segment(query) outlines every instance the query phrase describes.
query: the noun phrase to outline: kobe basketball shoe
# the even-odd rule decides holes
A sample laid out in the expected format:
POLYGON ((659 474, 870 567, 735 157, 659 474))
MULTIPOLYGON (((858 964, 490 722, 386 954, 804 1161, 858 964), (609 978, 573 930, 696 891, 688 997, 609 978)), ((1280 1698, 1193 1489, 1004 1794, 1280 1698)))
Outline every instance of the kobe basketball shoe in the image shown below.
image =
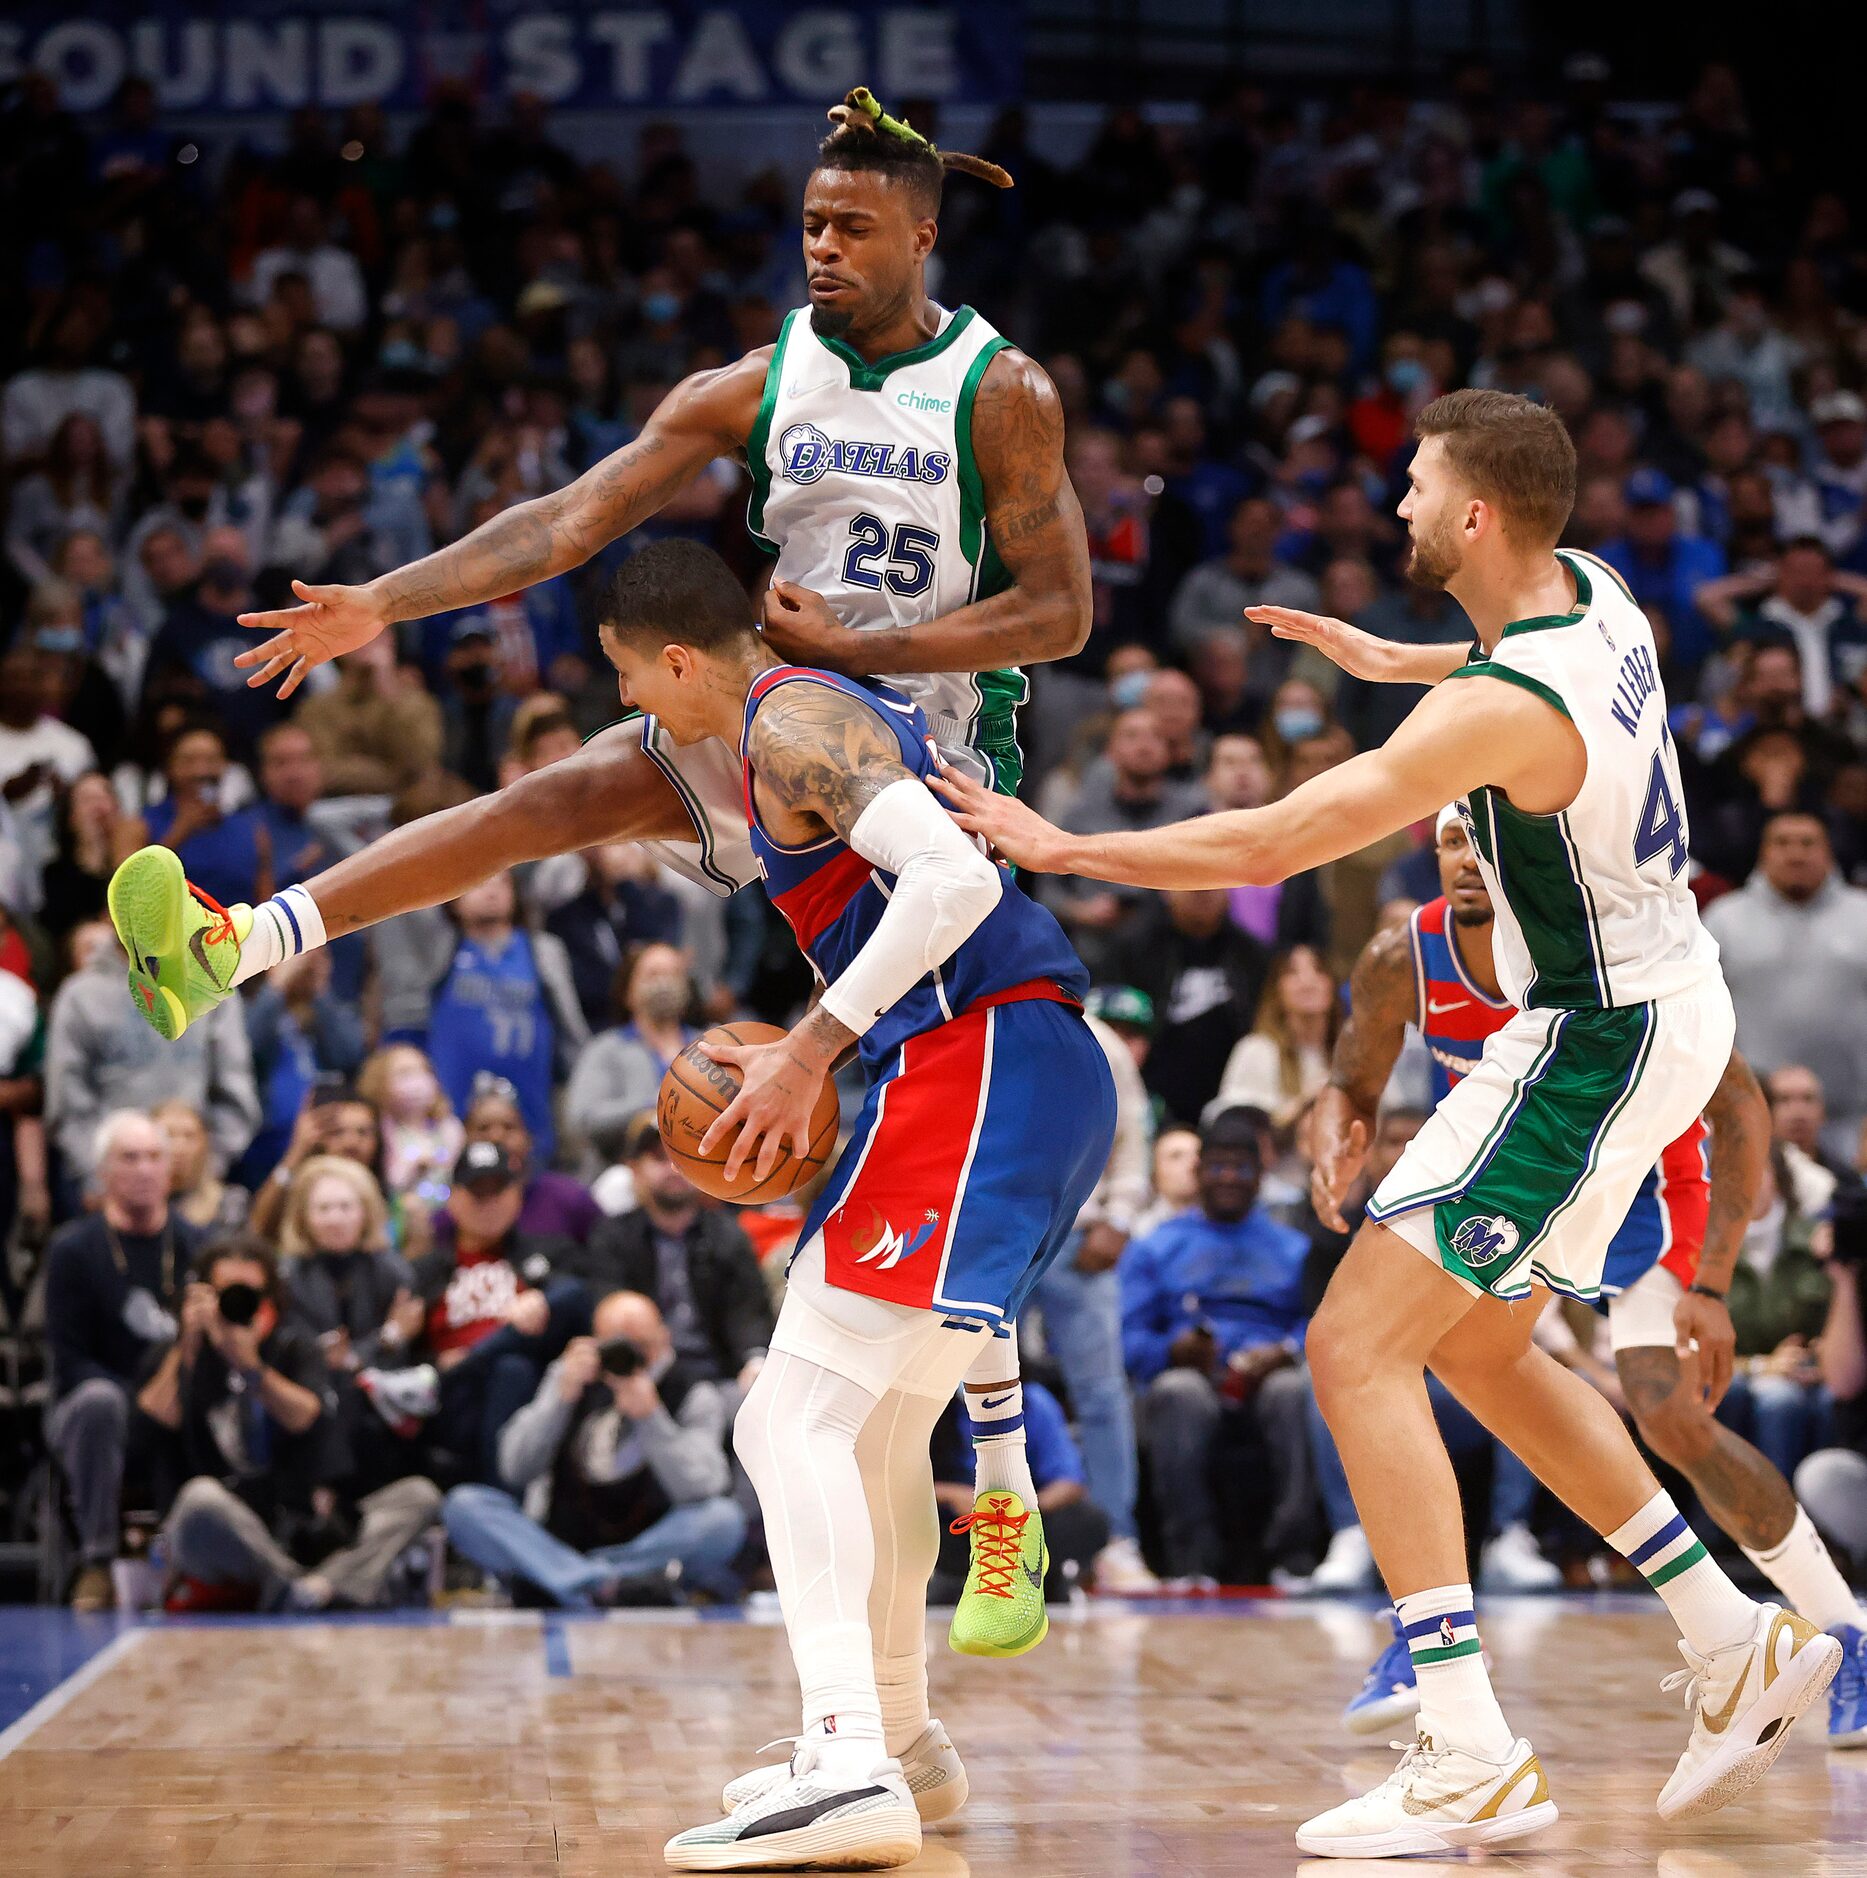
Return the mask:
POLYGON ((107 903, 112 922, 129 958, 128 985, 137 1008, 160 1037, 172 1041, 231 993, 242 943, 251 929, 254 914, 249 906, 226 909, 187 881, 179 857, 169 848, 148 845, 130 856, 116 869, 108 886, 107 903))
POLYGON ((1688 1667, 1667 1677, 1660 1686, 1668 1691, 1684 1686, 1693 1721, 1689 1743, 1658 1798, 1659 1817, 1671 1821, 1713 1811, 1731 1802, 1762 1778, 1780 1753, 1792 1723, 1823 1696, 1842 1664, 1843 1643, 1777 1604, 1759 1604, 1750 1634, 1706 1656, 1680 1643, 1688 1667))
POLYGON ((1035 1648, 1046 1636, 1050 1625, 1043 1590, 1049 1560, 1040 1512, 1013 1490, 991 1489, 977 1493, 973 1514, 952 1521, 951 1532, 970 1535, 971 1549, 967 1577, 950 1626, 949 1643, 954 1652, 987 1657, 1015 1657, 1035 1648))
MULTIPOLYGON (((940 1720, 931 1718, 914 1742, 898 1756, 903 1779, 912 1795, 923 1826, 938 1824, 956 1814, 968 1799, 969 1783, 964 1767, 940 1720)), ((738 1776, 723 1789, 720 1808, 725 1815, 792 1778, 788 1765, 776 1764, 738 1776)), ((796 1742, 774 1742, 770 1746, 794 1746, 796 1742)))
POLYGON ((1373 1790, 1308 1820, 1295 1834, 1299 1849, 1317 1856, 1364 1859, 1450 1852, 1512 1843, 1544 1829, 1559 1818, 1538 1759, 1526 1740, 1518 1739, 1496 1760, 1457 1747, 1443 1747, 1421 1732, 1391 1775, 1373 1790))

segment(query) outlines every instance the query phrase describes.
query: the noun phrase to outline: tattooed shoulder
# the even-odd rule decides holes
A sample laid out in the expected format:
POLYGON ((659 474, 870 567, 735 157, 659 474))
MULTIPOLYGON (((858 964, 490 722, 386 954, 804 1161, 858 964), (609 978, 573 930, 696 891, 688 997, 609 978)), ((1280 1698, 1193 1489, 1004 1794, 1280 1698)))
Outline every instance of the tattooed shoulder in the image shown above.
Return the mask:
POLYGON ((868 804, 893 783, 912 774, 902 762, 896 742, 870 707, 832 686, 815 683, 789 683, 774 690, 755 715, 747 747, 751 765, 763 785, 788 808, 816 816, 846 839, 868 804))

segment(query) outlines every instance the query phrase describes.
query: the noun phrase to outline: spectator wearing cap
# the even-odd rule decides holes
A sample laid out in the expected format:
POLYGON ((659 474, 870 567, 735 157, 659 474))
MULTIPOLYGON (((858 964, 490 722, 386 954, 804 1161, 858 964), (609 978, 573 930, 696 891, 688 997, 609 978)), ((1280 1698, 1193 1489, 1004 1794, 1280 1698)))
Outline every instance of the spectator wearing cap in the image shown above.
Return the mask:
POLYGON ((590 1336, 579 1336, 549 1365, 532 1398, 513 1415, 500 1437, 498 1483, 462 1484, 448 1494, 442 1512, 453 1548, 489 1574, 554 1604, 572 1607, 667 1600, 671 1590, 693 1586, 715 1597, 736 1597, 739 1588, 727 1571, 745 1538, 747 1518, 732 1496, 726 1441, 732 1413, 721 1389, 678 1352, 663 1317, 648 1296, 621 1289, 599 1299, 590 1336))
POLYGON ((1263 1548, 1275 1564, 1300 1546, 1314 1496, 1305 1428, 1307 1388, 1300 1360, 1306 1320, 1302 1276, 1308 1247, 1301 1234, 1274 1221, 1258 1207, 1263 1116, 1235 1108, 1215 1116, 1201 1131, 1199 1205, 1129 1245, 1121 1266, 1125 1359, 1130 1378, 1141 1395, 1140 1421, 1165 1573, 1174 1578, 1214 1580, 1224 1569, 1214 1463, 1222 1423, 1261 1446, 1268 1456, 1272 1506, 1263 1548))
POLYGON ((1859 684, 1867 668, 1867 629, 1859 610, 1867 595, 1867 577, 1837 571, 1831 550, 1819 535, 1809 534, 1786 543, 1770 571, 1729 575, 1700 589, 1699 605, 1705 616, 1721 632, 1760 643, 1787 638, 1799 655, 1804 706, 1812 717, 1823 717, 1859 684))
POLYGON ((589 1323, 589 1294, 570 1272, 575 1242, 556 1236, 523 1234, 517 1229, 523 1198, 520 1179, 503 1149, 489 1140, 468 1143, 454 1169, 448 1200, 433 1222, 433 1247, 413 1263, 415 1302, 405 1325, 402 1352, 415 1360, 408 1368, 367 1368, 358 1379, 392 1427, 413 1437, 426 1426, 427 1446, 438 1468, 496 1484, 499 1434, 511 1416, 533 1395, 544 1369, 589 1323))
POLYGON ((443 709, 442 764, 448 772, 461 777, 478 792, 500 787, 499 762, 507 743, 518 701, 501 686, 498 631, 489 614, 482 610, 455 617, 448 630, 445 657, 435 677, 443 709))
POLYGON ((1867 543, 1863 543, 1863 520, 1867 505, 1867 404, 1857 392, 1843 388, 1815 399, 1809 412, 1816 431, 1817 455, 1810 473, 1820 510, 1817 530, 1836 558, 1857 571, 1867 571, 1867 543))
POLYGON ((773 1328, 771 1306, 753 1247, 729 1211, 709 1205, 669 1160, 652 1112, 635 1116, 624 1133, 621 1158, 633 1177, 635 1208, 597 1224, 572 1267, 594 1295, 621 1289, 651 1298, 667 1325, 676 1353, 701 1377, 742 1390, 749 1386, 765 1356, 773 1328))
POLYGON ((1628 477, 1623 492, 1626 509, 1625 535, 1601 545, 1600 556, 1621 575, 1638 605, 1661 618, 1670 643, 1669 664, 1685 674, 1695 673, 1715 644, 1695 601, 1698 588, 1726 573, 1724 554, 1714 541, 1679 533, 1675 504, 1676 492, 1672 480, 1656 469, 1641 468, 1628 477))
POLYGON ((491 1141, 501 1148, 520 1177, 523 1196, 517 1231, 522 1236, 562 1237, 583 1244, 603 1214, 589 1188, 572 1174, 541 1165, 515 1090, 497 1078, 479 1079, 464 1119, 465 1141, 491 1141))
POLYGON ((1827 1093, 1829 1115, 1823 1144, 1844 1160, 1851 1159, 1867 1109, 1867 891, 1845 884, 1834 867, 1831 839, 1820 817, 1793 808, 1772 817, 1765 825, 1757 868, 1740 891, 1719 898, 1706 912, 1706 925, 1719 943, 1722 967, 1736 1008, 1739 1046, 1761 1076, 1788 1062, 1813 1069, 1827 1093))
POLYGON ((1314 611, 1321 593, 1313 576, 1276 559, 1280 524, 1276 506, 1263 496, 1250 496, 1235 505, 1226 529, 1227 549, 1222 555, 1198 564, 1185 575, 1174 594, 1168 619, 1174 643, 1190 651, 1211 631, 1239 628, 1245 607, 1272 605, 1314 611))

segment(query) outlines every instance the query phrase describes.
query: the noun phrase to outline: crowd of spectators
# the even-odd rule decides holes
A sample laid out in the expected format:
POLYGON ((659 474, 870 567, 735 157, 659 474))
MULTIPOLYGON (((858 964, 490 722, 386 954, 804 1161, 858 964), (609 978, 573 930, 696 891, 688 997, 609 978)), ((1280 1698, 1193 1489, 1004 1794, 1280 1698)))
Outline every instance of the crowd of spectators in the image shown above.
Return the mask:
MULTIPOLYGON (((307 581, 368 579, 624 445, 677 378, 769 341, 801 290, 795 177, 753 168, 716 190, 669 125, 594 163, 560 146, 535 99, 488 106, 444 87, 417 124, 299 110, 273 145, 182 146, 139 79, 85 122, 29 72, 0 101, 0 1219, 9 1335, 50 1373, 45 1432, 84 1602, 106 1601, 129 1510, 160 1539, 177 1600, 315 1606, 428 1595, 441 1573, 434 1537, 513 1594, 570 1603, 737 1593, 758 1576, 758 1531, 722 1436, 762 1353, 797 1206, 733 1216, 687 1188, 644 1118, 667 1062, 709 1020, 794 1013, 805 971, 756 894, 719 902, 624 846, 549 860, 291 963, 165 1046, 131 1008, 103 891, 118 858, 157 840, 223 903, 303 880, 377 833, 557 760, 615 712, 580 575, 408 626, 320 672, 290 704, 243 683, 237 615, 307 581)), ((1094 566, 1093 630, 1079 654, 1033 673, 1027 792, 1074 829, 1138 828, 1269 800, 1388 735, 1414 695, 1353 680, 1241 618, 1259 602, 1330 611, 1396 640, 1462 641, 1460 609, 1406 582, 1395 506, 1419 406, 1459 383, 1527 392, 1563 414, 1581 459, 1570 541, 1610 563, 1654 620, 1688 799, 1691 880, 1723 949, 1745 1051, 1769 1082, 1778 1141, 1732 1300, 1742 1363, 1726 1412, 1810 1490, 1857 1559, 1867 1380, 1856 1277, 1867 1072, 1867 252, 1846 195, 1758 140, 1737 73, 1708 65, 1681 102, 1624 106, 1599 61, 1578 61, 1553 91, 1518 97, 1475 69, 1421 100, 1371 89, 1304 101, 1237 84, 1171 127, 1122 107, 1066 162, 1010 110, 984 142, 1017 190, 950 188, 930 288, 977 304, 1055 379, 1094 566)), ((1371 1568, 1303 1369, 1303 1328, 1343 1244, 1309 1210, 1304 1123, 1342 1017, 1346 970, 1370 934, 1438 891, 1426 828, 1278 886, 1156 895, 1069 878, 1039 885, 1085 957, 1124 1109, 1115 1162, 1031 1313, 1032 1445, 1064 1575, 1125 1587, 1249 1576, 1353 1585, 1371 1568)), ((1497 1579, 1545 1583, 1588 1550, 1474 1425, 1460 1457, 1482 1475, 1497 1579)), ((753 582, 740 468, 724 460, 602 562, 669 531, 707 537, 753 582)), ((1404 1059, 1373 1156, 1391 1161, 1420 1119, 1404 1059)), ((966 1511, 963 1424, 939 1436, 941 1496, 966 1511)), ((1614 1389, 1586 1333, 1569 1360, 1614 1389)))

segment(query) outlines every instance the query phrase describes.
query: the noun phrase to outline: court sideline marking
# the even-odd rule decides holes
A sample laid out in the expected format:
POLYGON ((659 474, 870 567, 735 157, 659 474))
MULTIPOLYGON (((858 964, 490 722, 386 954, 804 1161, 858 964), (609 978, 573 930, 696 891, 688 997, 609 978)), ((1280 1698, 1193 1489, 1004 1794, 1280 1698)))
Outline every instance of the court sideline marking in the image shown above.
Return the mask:
POLYGON ((25 1713, 0 1733, 0 1761, 5 1759, 73 1700, 114 1668, 144 1640, 149 1632, 142 1626, 121 1633, 46 1694, 25 1713))

